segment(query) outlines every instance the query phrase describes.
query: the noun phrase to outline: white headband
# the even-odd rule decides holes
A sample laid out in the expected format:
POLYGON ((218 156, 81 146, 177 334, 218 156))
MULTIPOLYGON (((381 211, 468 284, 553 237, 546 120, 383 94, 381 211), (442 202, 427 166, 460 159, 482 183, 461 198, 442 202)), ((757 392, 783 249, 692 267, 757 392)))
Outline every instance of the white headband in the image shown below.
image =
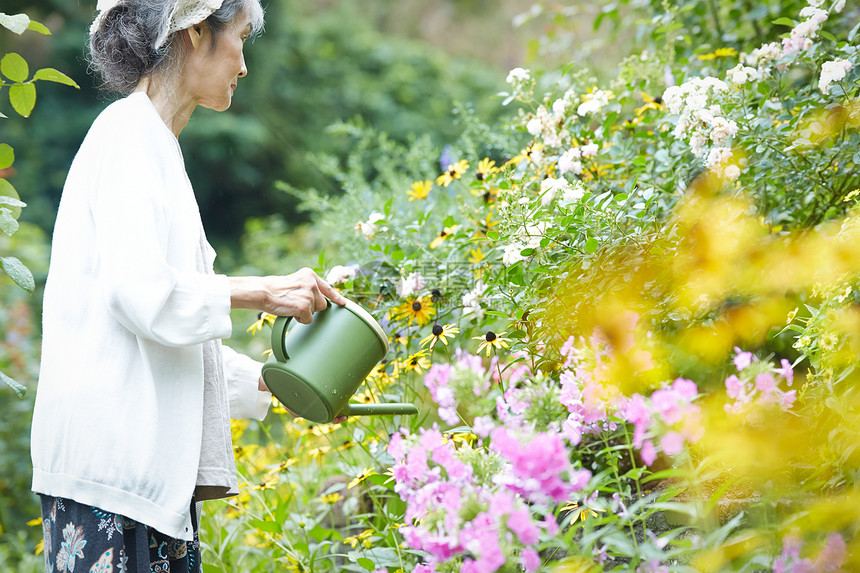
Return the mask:
MULTIPOLYGON (((203 21, 222 6, 223 0, 176 0, 168 24, 159 34, 154 44, 156 50, 163 46, 170 34, 187 28, 203 21)), ((122 0, 98 0, 97 5, 98 14, 90 29, 91 36, 101 27, 105 14, 122 0)))

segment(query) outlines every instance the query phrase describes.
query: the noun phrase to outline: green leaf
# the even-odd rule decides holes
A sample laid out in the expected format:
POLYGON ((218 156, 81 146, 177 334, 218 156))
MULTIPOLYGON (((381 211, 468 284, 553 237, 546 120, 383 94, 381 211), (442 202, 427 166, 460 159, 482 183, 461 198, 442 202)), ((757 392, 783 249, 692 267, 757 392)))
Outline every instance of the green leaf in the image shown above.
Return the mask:
POLYGON ((596 238, 591 237, 585 242, 584 249, 586 253, 594 253, 597 249, 599 244, 596 238))
MULTIPOLYGON (((13 186, 5 179, 0 179, 0 196, 10 197, 14 199, 21 200, 17 192, 13 186)), ((12 216, 16 219, 20 216, 21 208, 20 206, 15 206, 13 205, 11 210, 12 212, 12 216)))
POLYGON ((838 41, 836 37, 832 34, 824 30, 819 30, 818 33, 823 37, 828 40, 833 42, 837 42, 838 41))
POLYGON ((772 24, 785 26, 793 28, 795 26, 795 22, 791 19, 786 17, 782 17, 772 21, 772 24))
POLYGON ((33 80, 38 80, 49 81, 66 85, 80 89, 78 84, 73 79, 59 71, 52 68, 44 68, 37 71, 33 76, 33 80))
POLYGON ((30 23, 29 17, 25 14, 10 15, 0 12, 0 25, 19 35, 21 35, 28 27, 30 23))
POLYGON ((456 222, 456 220, 453 215, 449 215, 444 219, 443 223, 443 227, 452 227, 456 222))
POLYGON ((35 105, 36 99, 36 87, 32 84, 17 84, 10 87, 9 96, 11 104, 17 113, 24 117, 29 117, 35 105))
POLYGON ((16 284, 31 294, 35 289, 35 282, 32 274, 28 268, 18 259, 14 257, 0 257, 0 266, 13 280, 16 284))
POLYGON ((34 20, 30 20, 29 24, 27 28, 28 29, 37 33, 44 35, 51 35, 50 30, 43 24, 34 20))
POLYGON ((496 230, 491 230, 487 232, 487 238, 493 241, 497 241, 499 238, 499 234, 496 230))
POLYGON ((0 169, 5 169, 11 166, 14 162, 14 151, 12 147, 7 144, 3 143, 0 146, 0 169))
POLYGON ((9 208, 0 207, 0 232, 10 237, 17 232, 19 225, 9 208))
POLYGON ((249 519, 249 524, 258 529, 265 532, 273 533, 277 533, 281 531, 281 524, 277 522, 273 521, 257 519, 249 519))
POLYGON ((26 393, 26 388, 2 372, 0 372, 0 378, 4 383, 15 391, 19 398, 23 398, 26 393))
POLYGON ((25 59, 16 53, 12 52, 5 55, 0 61, 0 72, 9 79, 14 82, 22 83, 26 81, 29 75, 29 67, 25 59))
POLYGON ((376 567, 373 561, 369 559, 365 558, 360 558, 356 561, 358 565, 363 567, 369 571, 372 571, 376 569, 376 567))

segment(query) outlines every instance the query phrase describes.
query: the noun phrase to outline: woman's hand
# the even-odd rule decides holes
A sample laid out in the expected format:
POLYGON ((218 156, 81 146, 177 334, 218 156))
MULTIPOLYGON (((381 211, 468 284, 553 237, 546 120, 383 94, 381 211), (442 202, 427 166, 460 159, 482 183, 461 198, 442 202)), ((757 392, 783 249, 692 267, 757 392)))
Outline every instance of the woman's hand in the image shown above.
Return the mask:
POLYGON ((314 313, 327 307, 327 299, 338 305, 346 305, 346 299, 312 270, 308 268, 304 268, 287 276, 247 277, 230 277, 231 308, 243 308, 263 311, 276 316, 293 316, 299 323, 306 324, 311 322, 314 313))

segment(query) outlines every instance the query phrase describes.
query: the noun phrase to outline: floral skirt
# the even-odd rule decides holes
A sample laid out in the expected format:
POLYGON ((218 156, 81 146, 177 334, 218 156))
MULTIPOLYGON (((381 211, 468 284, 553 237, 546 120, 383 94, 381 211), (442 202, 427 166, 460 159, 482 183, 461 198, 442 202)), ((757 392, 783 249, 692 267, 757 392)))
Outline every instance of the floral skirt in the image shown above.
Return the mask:
POLYGON ((196 507, 193 501, 191 506, 194 540, 189 542, 168 537, 151 528, 125 517, 66 499, 41 495, 45 564, 45 573, 199 573, 201 569, 196 507))

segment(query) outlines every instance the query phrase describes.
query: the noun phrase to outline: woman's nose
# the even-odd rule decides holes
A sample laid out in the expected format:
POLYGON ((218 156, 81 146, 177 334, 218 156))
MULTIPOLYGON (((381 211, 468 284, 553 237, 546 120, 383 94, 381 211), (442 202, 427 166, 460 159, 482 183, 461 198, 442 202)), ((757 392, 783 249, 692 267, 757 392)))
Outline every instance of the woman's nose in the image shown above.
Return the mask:
POLYGON ((248 73, 244 57, 244 55, 242 55, 240 73, 239 71, 238 77, 245 77, 248 73))

